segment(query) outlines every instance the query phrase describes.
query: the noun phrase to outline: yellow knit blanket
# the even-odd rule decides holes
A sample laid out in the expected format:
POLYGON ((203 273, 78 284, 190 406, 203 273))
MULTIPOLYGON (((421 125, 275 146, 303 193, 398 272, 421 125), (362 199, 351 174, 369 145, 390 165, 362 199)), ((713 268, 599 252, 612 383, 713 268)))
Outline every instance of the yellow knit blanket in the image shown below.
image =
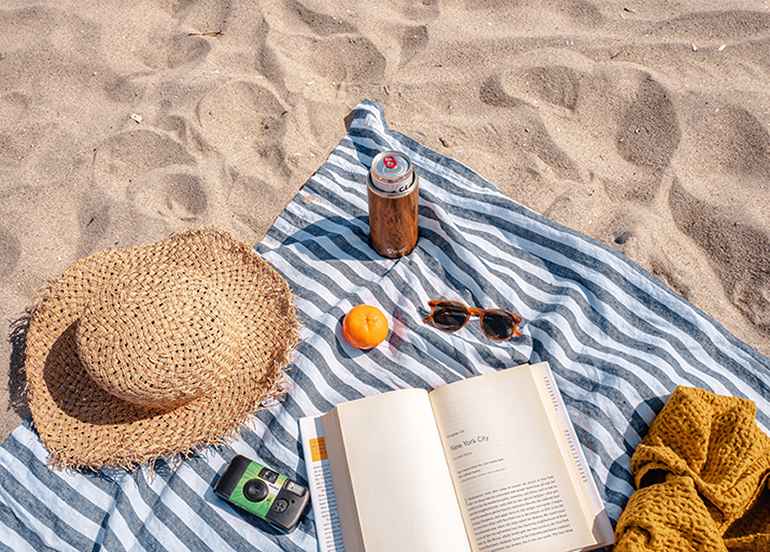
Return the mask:
POLYGON ((615 552, 770 552, 770 438, 755 424, 755 406, 750 400, 716 395, 701 389, 678 387, 632 456, 631 465, 637 490, 630 499, 617 525, 615 552))

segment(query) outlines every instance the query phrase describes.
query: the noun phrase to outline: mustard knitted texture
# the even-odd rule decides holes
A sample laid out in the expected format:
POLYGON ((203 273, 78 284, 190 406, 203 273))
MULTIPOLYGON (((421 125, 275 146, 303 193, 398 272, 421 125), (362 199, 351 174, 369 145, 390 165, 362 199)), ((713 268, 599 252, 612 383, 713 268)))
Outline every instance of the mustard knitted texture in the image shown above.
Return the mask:
POLYGON ((749 400, 715 395, 702 389, 678 387, 632 456, 631 467, 637 489, 630 499, 617 525, 615 552, 770 552, 770 439, 755 423, 755 404, 749 400))

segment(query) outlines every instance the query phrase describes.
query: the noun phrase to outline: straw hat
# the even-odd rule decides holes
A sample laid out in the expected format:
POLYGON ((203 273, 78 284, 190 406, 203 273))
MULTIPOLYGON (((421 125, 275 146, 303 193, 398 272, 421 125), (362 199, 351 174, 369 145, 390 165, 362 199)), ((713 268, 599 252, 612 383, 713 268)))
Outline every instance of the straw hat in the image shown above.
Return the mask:
POLYGON ((288 356, 297 339, 297 326, 290 288, 280 275, 249 247, 225 233, 208 229, 182 233, 160 242, 144 246, 103 251, 73 263, 58 279, 50 283, 31 318, 27 336, 26 365, 29 404, 35 426, 57 465, 97 469, 105 465, 130 467, 148 460, 188 452, 201 445, 219 443, 257 409, 265 398, 278 394, 288 356))

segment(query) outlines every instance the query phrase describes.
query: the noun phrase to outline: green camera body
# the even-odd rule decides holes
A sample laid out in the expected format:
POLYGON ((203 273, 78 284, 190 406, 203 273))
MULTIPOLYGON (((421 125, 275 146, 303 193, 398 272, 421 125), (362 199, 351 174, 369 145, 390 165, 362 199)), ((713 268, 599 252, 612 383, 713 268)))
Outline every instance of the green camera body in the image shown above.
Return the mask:
POLYGON ((238 507, 255 515, 271 525, 285 532, 293 530, 298 524, 310 501, 310 495, 307 488, 279 473, 259 463, 238 454, 232 461, 215 487, 215 492, 222 498, 238 507))

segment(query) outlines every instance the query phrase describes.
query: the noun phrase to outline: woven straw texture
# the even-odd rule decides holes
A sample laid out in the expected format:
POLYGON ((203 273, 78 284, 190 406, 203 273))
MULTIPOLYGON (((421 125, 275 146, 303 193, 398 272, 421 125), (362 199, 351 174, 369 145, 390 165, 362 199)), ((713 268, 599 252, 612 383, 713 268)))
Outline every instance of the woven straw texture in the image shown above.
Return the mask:
POLYGON ((55 464, 97 469, 105 465, 129 467, 152 459, 188 452, 201 445, 220 443, 254 412, 263 400, 279 393, 283 368, 299 334, 291 294, 286 281, 252 249, 222 232, 208 229, 182 233, 155 244, 124 249, 104 251, 77 261, 49 285, 32 315, 27 338, 26 365, 29 403, 34 423, 55 464))
POLYGON ((631 497, 618 523, 616 552, 735 552, 739 551, 766 552, 770 549, 770 439, 755 423, 755 404, 742 398, 719 396, 702 389, 679 387, 654 422, 648 434, 633 455, 631 465, 638 491, 631 497))

